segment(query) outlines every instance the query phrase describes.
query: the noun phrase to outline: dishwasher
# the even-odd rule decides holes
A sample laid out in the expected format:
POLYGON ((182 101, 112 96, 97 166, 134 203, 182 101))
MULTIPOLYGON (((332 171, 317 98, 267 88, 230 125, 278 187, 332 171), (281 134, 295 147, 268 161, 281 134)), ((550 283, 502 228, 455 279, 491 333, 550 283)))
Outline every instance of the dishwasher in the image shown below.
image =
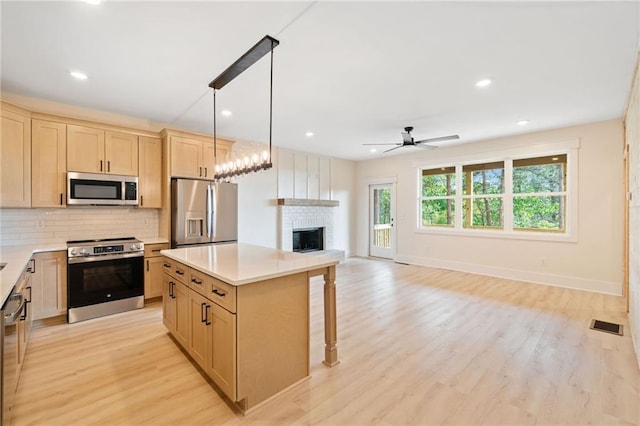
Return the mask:
POLYGON ((11 294, 7 299, 0 312, 0 345, 1 351, 0 376, 2 385, 0 389, 0 398, 2 409, 0 412, 0 425, 10 425, 13 403, 17 382, 18 342, 17 324, 25 308, 25 300, 22 293, 18 292, 17 286, 12 289, 11 294))

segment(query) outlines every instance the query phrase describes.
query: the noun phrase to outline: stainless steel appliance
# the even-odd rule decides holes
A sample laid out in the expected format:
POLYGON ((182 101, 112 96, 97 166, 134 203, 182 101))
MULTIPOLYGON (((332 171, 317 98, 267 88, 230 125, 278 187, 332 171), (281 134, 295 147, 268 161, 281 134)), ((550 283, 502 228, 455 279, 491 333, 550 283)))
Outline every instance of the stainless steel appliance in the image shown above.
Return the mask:
POLYGON ((186 179, 172 179, 172 248, 189 245, 237 242, 237 218, 238 194, 237 184, 231 183, 217 183, 209 181, 186 179))
POLYGON ((0 313, 0 342, 2 361, 0 365, 1 370, 0 373, 2 383, 0 396, 2 408, 0 415, 0 424, 8 426, 11 422, 11 414, 17 382, 18 354, 18 342, 17 323, 25 308, 25 300, 20 292, 14 287, 11 293, 4 304, 0 313))
POLYGON ((67 172, 67 205, 138 205, 138 197, 137 192, 138 178, 134 176, 125 176, 102 174, 67 172))
POLYGON ((67 272, 68 302, 67 319, 70 323, 144 307, 144 243, 132 237, 111 239, 72 241, 68 241, 68 268, 67 272))

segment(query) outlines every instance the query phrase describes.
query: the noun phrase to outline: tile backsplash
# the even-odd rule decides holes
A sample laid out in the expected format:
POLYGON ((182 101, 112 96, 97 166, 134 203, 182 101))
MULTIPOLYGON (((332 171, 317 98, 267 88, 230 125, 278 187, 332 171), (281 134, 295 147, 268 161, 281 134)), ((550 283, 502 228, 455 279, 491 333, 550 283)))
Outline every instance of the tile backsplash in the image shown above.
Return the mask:
POLYGON ((64 209, 0 209, 0 246, 27 244, 50 243, 65 242, 69 240, 122 237, 153 238, 158 236, 158 209, 139 209, 131 207, 69 207, 64 209))

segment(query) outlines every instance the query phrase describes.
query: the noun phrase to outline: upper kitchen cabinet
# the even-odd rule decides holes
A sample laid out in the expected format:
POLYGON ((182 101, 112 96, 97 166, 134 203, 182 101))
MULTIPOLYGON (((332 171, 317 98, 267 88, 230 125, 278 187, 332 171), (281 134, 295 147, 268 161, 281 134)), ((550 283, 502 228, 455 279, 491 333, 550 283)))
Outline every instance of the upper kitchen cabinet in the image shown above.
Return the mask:
MULTIPOLYGON (((208 137, 200 137, 179 132, 167 131, 165 136, 169 138, 170 177, 185 177, 190 178, 213 179, 215 168, 214 153, 213 144, 208 137)), ((218 161, 221 162, 226 158, 226 154, 230 151, 233 142, 222 139, 217 139, 217 153, 218 161)))
POLYGON ((139 136, 139 181, 138 185, 139 199, 139 208, 162 208, 162 202, 162 140, 158 138, 139 136))
POLYGON ((74 125, 67 125, 67 171, 114 174, 136 176, 138 175, 138 137, 130 134, 74 125))
POLYGON ((32 155, 31 159, 32 171, 32 188, 31 201, 32 207, 66 207, 66 132, 67 128, 66 124, 48 121, 32 119, 32 137, 31 141, 32 155))
POLYGON ((30 112, 6 103, 0 103, 0 207, 31 207, 31 117, 30 112))

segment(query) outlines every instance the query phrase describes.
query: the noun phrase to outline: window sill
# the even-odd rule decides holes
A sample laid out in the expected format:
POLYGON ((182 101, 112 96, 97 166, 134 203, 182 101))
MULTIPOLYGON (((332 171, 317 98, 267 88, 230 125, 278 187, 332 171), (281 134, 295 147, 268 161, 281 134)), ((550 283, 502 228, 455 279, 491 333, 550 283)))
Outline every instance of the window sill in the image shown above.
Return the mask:
POLYGON ((577 236, 567 233, 559 233, 515 231, 494 231, 475 229, 434 228, 416 228, 415 233, 420 234, 443 235, 466 237, 495 238, 500 239, 528 240, 533 241, 567 242, 572 243, 577 242, 577 236))

